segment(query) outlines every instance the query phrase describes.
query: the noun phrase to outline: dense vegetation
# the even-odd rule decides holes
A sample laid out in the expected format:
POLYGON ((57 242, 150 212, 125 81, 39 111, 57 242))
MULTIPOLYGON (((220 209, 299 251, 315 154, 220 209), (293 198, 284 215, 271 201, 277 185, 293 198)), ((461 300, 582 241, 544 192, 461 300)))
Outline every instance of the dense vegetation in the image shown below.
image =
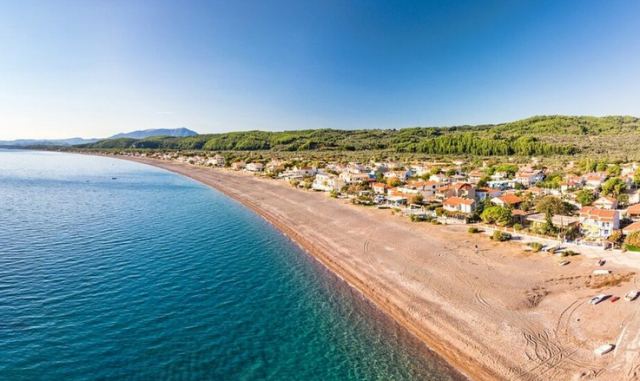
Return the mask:
POLYGON ((108 149, 165 149, 227 151, 253 151, 266 150, 280 152, 323 151, 359 151, 384 150, 401 153, 448 154, 461 154, 485 156, 517 155, 521 156, 540 155, 569 155, 581 152, 590 153, 617 152, 635 154, 640 140, 640 119, 632 117, 590 117, 540 116, 509 123, 492 125, 443 127, 423 127, 382 130, 345 130, 323 129, 274 132, 252 131, 201 135, 181 138, 173 137, 154 137, 142 139, 111 139, 81 146, 83 148, 108 149))

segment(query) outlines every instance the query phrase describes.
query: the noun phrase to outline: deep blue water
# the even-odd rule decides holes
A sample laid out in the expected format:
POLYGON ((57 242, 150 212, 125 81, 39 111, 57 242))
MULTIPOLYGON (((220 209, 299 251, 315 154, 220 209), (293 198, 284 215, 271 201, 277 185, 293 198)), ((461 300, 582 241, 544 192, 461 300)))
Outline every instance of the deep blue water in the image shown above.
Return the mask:
POLYGON ((0 150, 0 380, 381 380, 450 379, 448 368, 325 270, 262 219, 221 194, 191 180, 148 166, 115 159, 56 153, 0 150))

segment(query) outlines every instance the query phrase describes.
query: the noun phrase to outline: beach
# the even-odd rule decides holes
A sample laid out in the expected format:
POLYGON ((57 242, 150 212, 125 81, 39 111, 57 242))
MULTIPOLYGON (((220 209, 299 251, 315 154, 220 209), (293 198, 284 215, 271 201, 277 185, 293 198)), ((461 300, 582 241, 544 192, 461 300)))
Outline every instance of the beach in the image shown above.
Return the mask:
POLYGON ((605 287, 598 287, 599 279, 591 275, 595 265, 593 259, 571 256, 569 266, 558 266, 559 259, 548 254, 525 252, 522 242, 498 243, 481 234, 469 234, 465 225, 443 226, 413 222, 390 211, 352 205, 346 200, 331 199, 324 193, 295 189, 285 182, 222 169, 213 169, 154 159, 122 157, 184 175, 215 188, 261 215, 333 272, 343 279, 462 373, 474 380, 514 380, 635 379, 640 376, 640 363, 636 351, 640 345, 640 318, 636 312, 638 302, 606 301, 595 306, 587 302, 597 293, 609 293, 620 296, 636 286, 636 269, 616 264, 605 267, 624 278, 605 287), (593 350, 604 343, 616 344, 615 352, 601 357, 594 356, 593 350))

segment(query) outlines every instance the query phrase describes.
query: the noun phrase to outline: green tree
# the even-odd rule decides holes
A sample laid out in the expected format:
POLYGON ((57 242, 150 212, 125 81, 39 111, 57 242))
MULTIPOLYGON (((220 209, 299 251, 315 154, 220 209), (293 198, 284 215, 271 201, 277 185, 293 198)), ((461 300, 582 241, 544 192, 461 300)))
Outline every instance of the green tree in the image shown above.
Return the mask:
POLYGON ((511 222, 512 214, 510 209, 499 206, 490 206, 485 208, 481 214, 480 217, 485 223, 492 224, 494 223, 498 225, 503 226, 507 225, 511 222))
POLYGON ((619 177, 614 177, 609 179, 602 184, 602 193, 606 195, 614 196, 618 196, 626 189, 626 185, 619 177))
POLYGON ((596 200, 596 196, 594 192, 592 190, 586 189, 582 189, 576 193, 576 201, 578 201, 582 206, 586 206, 590 205, 596 200))
POLYGON ((638 168, 635 172, 633 177, 634 183, 638 186, 640 186, 640 168, 638 168))

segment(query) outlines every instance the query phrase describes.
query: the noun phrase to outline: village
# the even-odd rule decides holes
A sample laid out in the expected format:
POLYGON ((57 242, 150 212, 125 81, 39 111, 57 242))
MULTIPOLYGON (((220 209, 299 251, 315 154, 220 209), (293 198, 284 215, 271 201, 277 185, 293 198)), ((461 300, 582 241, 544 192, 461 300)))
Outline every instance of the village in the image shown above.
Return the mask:
MULTIPOLYGON (((564 168, 545 168, 533 157, 529 163, 517 165, 512 163, 488 165, 486 161, 476 168, 471 168, 462 160, 404 163, 395 161, 338 163, 330 161, 319 167, 295 166, 294 160, 229 161, 219 154, 208 156, 199 154, 128 152, 127 155, 152 157, 157 159, 177 161, 200 166, 226 168, 284 181, 297 188, 326 193, 331 197, 350 200, 355 204, 393 210, 392 213, 405 215, 413 221, 426 221, 438 224, 470 224, 469 233, 475 233, 487 228, 494 232, 493 240, 509 240, 515 234, 530 238, 542 238, 546 242, 575 245, 601 250, 640 251, 640 166, 636 163, 610 164, 602 162, 571 163, 564 168)), ((540 250, 540 245, 533 243, 533 250, 540 250)))

